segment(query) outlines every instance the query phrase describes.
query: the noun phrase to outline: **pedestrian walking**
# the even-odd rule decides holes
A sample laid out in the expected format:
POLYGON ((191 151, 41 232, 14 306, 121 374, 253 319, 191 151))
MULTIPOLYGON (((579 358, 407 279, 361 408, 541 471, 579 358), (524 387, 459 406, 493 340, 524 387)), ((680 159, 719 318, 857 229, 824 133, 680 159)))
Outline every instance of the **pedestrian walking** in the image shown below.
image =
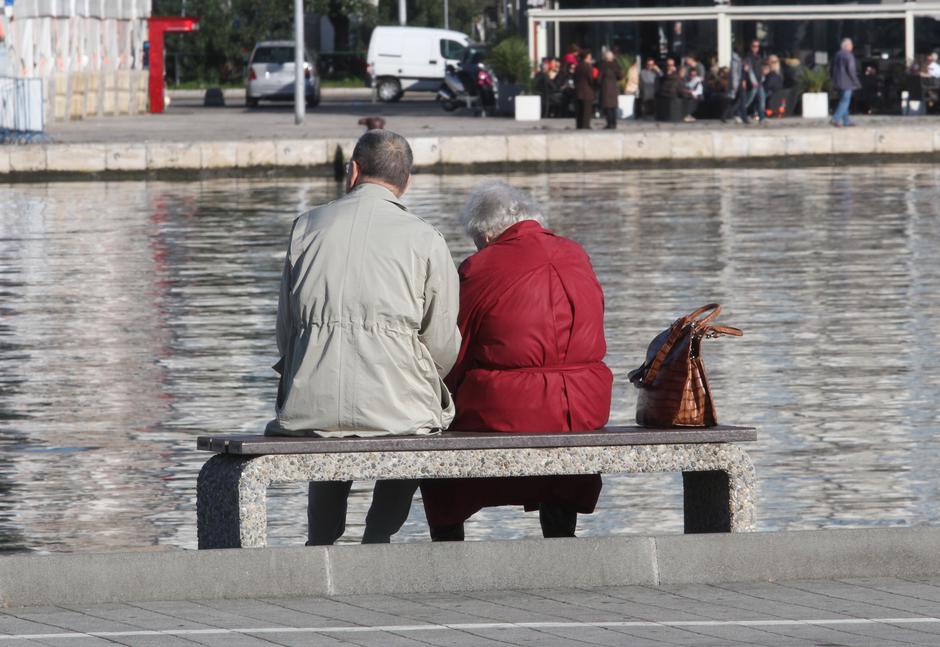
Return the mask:
POLYGON ((849 111, 852 95, 855 90, 861 89, 861 84, 858 78, 856 62, 853 52, 853 43, 851 39, 847 38, 842 40, 840 50, 835 56, 832 63, 831 75, 833 87, 841 93, 837 107, 832 118, 831 124, 836 127, 851 126, 855 124, 849 120, 849 111))
POLYGON ((620 83, 624 77, 624 71, 616 60, 612 51, 608 50, 604 54, 603 59, 599 65, 599 72, 600 106, 606 120, 606 129, 615 129, 617 124, 618 99, 620 92, 620 83))

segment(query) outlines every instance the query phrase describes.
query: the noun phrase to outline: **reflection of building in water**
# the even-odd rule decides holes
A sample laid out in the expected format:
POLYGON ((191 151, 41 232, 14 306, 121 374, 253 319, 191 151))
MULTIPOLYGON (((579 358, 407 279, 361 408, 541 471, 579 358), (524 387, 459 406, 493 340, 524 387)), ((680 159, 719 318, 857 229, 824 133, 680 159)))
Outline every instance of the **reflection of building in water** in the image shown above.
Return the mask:
POLYGON ((44 79, 47 121, 73 119, 96 115, 137 113, 145 111, 147 103, 147 73, 144 68, 144 45, 147 38, 147 18, 151 11, 151 0, 73 0, 69 2, 37 0, 19 0, 6 3, 7 11, 0 14, 0 76, 31 77, 44 79))
POLYGON ((146 211, 146 195, 122 185, 67 184, 13 191, 14 208, 2 222, 5 260, 21 281, 8 302, 6 320, 24 357, 22 362, 3 362, 3 377, 22 380, 21 390, 6 400, 7 408, 25 417, 3 425, 25 439, 26 449, 15 455, 16 508, 12 517, 30 543, 49 546, 58 543, 68 549, 133 545, 138 536, 147 536, 145 515, 159 502, 162 470, 153 471, 151 456, 159 456, 166 448, 148 437, 146 430, 160 426, 169 409, 161 386, 166 376, 157 361, 166 342, 165 326, 152 308, 160 272, 151 259, 148 223, 139 214, 146 211))

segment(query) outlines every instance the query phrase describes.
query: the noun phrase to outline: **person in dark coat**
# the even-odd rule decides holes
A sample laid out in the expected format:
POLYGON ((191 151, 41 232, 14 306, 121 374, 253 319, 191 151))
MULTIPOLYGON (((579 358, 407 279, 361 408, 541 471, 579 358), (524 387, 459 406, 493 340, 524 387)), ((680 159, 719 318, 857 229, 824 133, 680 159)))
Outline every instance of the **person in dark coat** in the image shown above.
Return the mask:
POLYGON ((555 90, 555 85, 553 80, 550 75, 551 67, 551 59, 543 57, 539 71, 534 78, 534 84, 537 92, 541 98, 541 118, 547 118, 550 113, 550 106, 555 90))
POLYGON ((603 59, 599 65, 599 75, 598 79, 600 91, 600 105, 606 119, 606 129, 615 129, 617 122, 618 99, 620 92, 620 82, 624 77, 624 71, 615 59, 612 51, 608 50, 604 54, 603 59))
MULTIPOLYGON (((452 394, 457 413, 450 431, 573 433, 598 429, 607 423, 611 405, 612 373, 605 364, 604 295, 586 252, 577 243, 546 230, 541 209, 524 194, 502 182, 493 182, 474 189, 459 218, 479 250, 460 265, 460 303, 457 322, 461 337, 458 360, 444 382, 452 394)), ((516 505, 538 511, 544 537, 574 537, 578 513, 592 513, 602 486, 599 474, 542 477, 427 479, 421 483, 423 501, 433 541, 462 541, 464 521, 485 506, 516 505)))
POLYGON ((574 72, 574 80, 577 106, 576 113, 576 128, 581 129, 590 129, 595 97, 595 87, 593 57, 590 51, 585 50, 581 56, 581 60, 574 72))
POLYGON ((861 89, 861 84, 858 78, 855 58, 852 52, 854 47, 851 39, 846 38, 842 40, 840 51, 833 57, 831 72, 833 87, 841 93, 840 99, 831 121, 832 125, 838 127, 855 125, 849 120, 849 109, 853 91, 861 89))

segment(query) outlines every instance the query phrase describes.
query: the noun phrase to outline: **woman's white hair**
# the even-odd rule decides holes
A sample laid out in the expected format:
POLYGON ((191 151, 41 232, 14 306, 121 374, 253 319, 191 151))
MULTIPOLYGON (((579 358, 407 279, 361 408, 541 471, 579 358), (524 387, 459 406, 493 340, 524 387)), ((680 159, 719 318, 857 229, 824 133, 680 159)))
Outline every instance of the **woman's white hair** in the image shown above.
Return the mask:
POLYGON ((490 181, 482 184, 473 189, 458 218, 468 234, 481 249, 488 239, 493 240, 513 225, 524 220, 534 220, 543 226, 547 225, 541 208, 523 192, 502 181, 490 181))

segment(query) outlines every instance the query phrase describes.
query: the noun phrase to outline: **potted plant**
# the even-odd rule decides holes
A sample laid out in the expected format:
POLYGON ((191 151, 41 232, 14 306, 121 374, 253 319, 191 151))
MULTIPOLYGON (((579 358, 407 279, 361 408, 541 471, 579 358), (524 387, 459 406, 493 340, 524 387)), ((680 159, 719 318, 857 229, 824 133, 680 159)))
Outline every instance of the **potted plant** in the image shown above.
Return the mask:
POLYGON ((541 97, 531 93, 531 67, 527 45, 523 39, 513 36, 500 41, 490 52, 487 60, 499 82, 497 98, 497 111, 502 114, 515 114, 517 120, 539 120, 541 116, 541 97))
POLYGON ((629 77, 630 71, 636 61, 636 57, 628 54, 622 54, 616 59, 623 72, 623 79, 619 82, 620 90, 620 94, 618 97, 618 118, 623 119, 633 118, 634 114, 636 96, 634 91, 628 91, 629 77))
POLYGON ((817 66, 813 68, 804 68, 801 77, 803 92, 801 99, 803 118, 827 118, 829 114, 829 97, 828 93, 829 75, 827 66, 817 66))

